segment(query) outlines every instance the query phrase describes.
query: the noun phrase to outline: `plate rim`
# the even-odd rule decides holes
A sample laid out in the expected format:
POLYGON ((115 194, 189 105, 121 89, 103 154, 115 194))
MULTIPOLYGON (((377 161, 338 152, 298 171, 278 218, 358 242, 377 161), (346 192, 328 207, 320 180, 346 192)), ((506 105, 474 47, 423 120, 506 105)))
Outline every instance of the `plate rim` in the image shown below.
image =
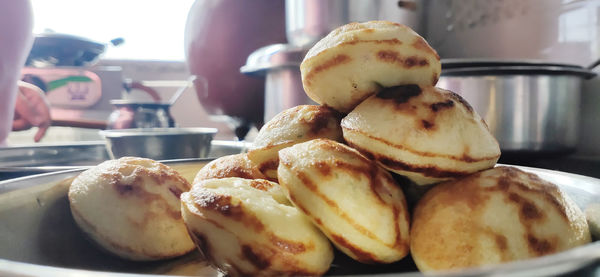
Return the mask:
MULTIPOLYGON (((526 276, 542 276, 562 274, 571 272, 593 264, 600 266, 600 239, 585 245, 550 255, 535 258, 476 268, 472 268, 458 271, 449 271, 436 273, 436 276, 488 276, 502 274, 526 274, 526 276)), ((165 275, 103 271, 69 268, 16 261, 0 258, 0 274, 8 274, 8 276, 59 276, 83 274, 95 276, 136 277, 144 276, 148 277, 155 276, 170 276, 165 275)), ((66 179, 74 176, 90 167, 81 168, 38 174, 0 181, 0 195, 10 192, 39 186, 66 179), (49 178, 46 182, 17 187, 22 183, 30 183, 30 180, 49 178)), ((545 174, 556 174, 593 183, 600 189, 600 179, 588 176, 548 169, 505 164, 499 164, 495 166, 509 166, 533 173, 541 172, 545 174)), ((169 164, 203 162, 207 162, 215 158, 192 158, 161 161, 162 163, 169 164)), ((423 276, 422 272, 395 272, 376 274, 380 276, 423 276)), ((543 176, 539 176, 546 180, 543 176)))

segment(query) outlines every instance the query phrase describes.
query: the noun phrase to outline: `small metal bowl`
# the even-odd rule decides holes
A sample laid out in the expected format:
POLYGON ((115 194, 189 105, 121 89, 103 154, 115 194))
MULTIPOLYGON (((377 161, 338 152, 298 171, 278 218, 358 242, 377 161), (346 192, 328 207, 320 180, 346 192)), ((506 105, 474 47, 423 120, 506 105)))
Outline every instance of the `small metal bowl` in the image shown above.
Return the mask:
POLYGON ((217 132, 216 128, 146 128, 142 129, 120 129, 99 131, 106 140, 106 144, 109 155, 113 159, 127 156, 142 157, 157 160, 164 160, 190 158, 204 158, 208 156, 210 149, 212 139, 217 132))

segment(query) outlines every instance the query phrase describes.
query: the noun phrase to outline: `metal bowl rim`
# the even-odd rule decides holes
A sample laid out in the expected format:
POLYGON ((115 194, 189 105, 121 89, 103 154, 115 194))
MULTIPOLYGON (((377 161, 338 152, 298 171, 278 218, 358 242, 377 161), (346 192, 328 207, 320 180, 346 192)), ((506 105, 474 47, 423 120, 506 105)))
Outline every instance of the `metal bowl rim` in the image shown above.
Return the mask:
MULTIPOLYGON (((453 277, 460 276, 501 276, 513 274, 521 276, 549 276, 572 272, 586 265, 600 262, 600 241, 595 241, 588 244, 550 255, 526 260, 515 261, 503 264, 493 265, 477 268, 473 268, 452 272, 440 272, 435 275, 439 276, 453 277)), ((0 258, 0 275, 4 274, 16 276, 36 276, 40 275, 53 276, 59 276, 83 274, 93 276, 149 276, 162 276, 155 274, 132 273, 118 272, 111 272, 51 266, 10 260, 0 258)), ((86 169, 83 168, 22 177, 0 182, 0 188, 6 188, 1 193, 5 193, 13 190, 24 189, 31 186, 41 185, 35 183, 43 178, 46 183, 74 176, 86 169), (21 186, 24 182, 27 186, 21 186)), ((522 169, 529 172, 546 173, 569 178, 575 181, 581 179, 600 184, 600 179, 582 175, 551 170, 521 166, 508 165, 522 169)), ((380 274, 380 276, 424 276, 419 272, 391 272, 380 274)), ((170 160, 160 161, 166 164, 207 161, 212 159, 182 159, 178 160, 170 160)))
POLYGON ((106 138, 135 137, 160 136, 170 136, 193 135, 213 135, 217 133, 219 129, 213 128, 203 127, 181 128, 145 128, 123 129, 103 130, 99 131, 102 136, 106 138))

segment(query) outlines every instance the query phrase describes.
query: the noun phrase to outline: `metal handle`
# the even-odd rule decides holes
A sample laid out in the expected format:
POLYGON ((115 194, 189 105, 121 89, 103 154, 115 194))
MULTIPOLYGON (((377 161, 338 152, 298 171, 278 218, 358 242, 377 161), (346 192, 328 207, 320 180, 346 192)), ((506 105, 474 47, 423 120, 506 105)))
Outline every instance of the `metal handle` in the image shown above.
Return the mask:
POLYGON ((413 12, 417 10, 417 5, 415 1, 409 1, 400 0, 397 4, 399 8, 402 8, 413 12))
POLYGON ((183 93, 186 90, 191 86, 193 85, 197 77, 193 75, 187 79, 187 80, 185 85, 180 87, 169 100, 169 104, 172 106, 183 93))
POLYGON ((600 65, 600 59, 597 59, 597 60, 587 67, 587 69, 592 70, 599 65, 600 65))
POLYGON ((160 103, 161 102, 161 98, 157 91, 150 87, 146 86, 141 83, 136 81, 126 80, 124 84, 123 85, 127 92, 131 91, 133 89, 137 89, 146 92, 156 103, 160 103))

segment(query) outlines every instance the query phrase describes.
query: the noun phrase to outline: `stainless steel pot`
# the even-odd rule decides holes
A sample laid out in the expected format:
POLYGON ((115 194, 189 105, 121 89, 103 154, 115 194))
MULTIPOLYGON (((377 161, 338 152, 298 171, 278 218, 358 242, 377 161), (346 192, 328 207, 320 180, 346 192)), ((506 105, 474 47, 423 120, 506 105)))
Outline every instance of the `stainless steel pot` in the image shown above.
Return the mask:
POLYGON ((578 139, 578 134, 581 84, 583 80, 595 76, 594 72, 578 66, 524 61, 515 62, 511 61, 473 60, 442 60, 442 75, 437 86, 457 93, 464 97, 483 118, 498 141, 503 152, 522 151, 538 153, 564 153, 574 150, 578 139))
POLYGON ((418 31, 420 30, 417 21, 418 15, 415 11, 415 3, 411 1, 385 0, 373 0, 369 1, 357 0, 285 0, 286 37, 289 43, 293 45, 300 46, 312 45, 327 34, 334 29, 347 23, 374 20, 387 20, 404 24, 418 31))
POLYGON ((600 7, 600 1, 591 0, 566 1, 562 0, 423 0, 418 3, 423 15, 421 32, 442 58, 530 59, 582 65, 586 65, 592 60, 597 59, 600 53, 600 22, 597 11, 600 7))
POLYGON ((111 158, 115 159, 127 156, 150 158, 156 160, 161 160, 191 158, 203 158, 207 157, 210 150, 212 140, 217 131, 215 128, 144 128, 140 129, 106 130, 100 132, 105 139, 108 152, 111 158))
POLYGON ((265 89, 264 122, 268 121, 283 110, 304 104, 316 104, 306 94, 303 88, 299 66, 309 47, 294 46, 287 44, 275 44, 260 48, 251 54, 248 58, 245 66, 240 69, 242 73, 252 76, 265 77, 265 89))

